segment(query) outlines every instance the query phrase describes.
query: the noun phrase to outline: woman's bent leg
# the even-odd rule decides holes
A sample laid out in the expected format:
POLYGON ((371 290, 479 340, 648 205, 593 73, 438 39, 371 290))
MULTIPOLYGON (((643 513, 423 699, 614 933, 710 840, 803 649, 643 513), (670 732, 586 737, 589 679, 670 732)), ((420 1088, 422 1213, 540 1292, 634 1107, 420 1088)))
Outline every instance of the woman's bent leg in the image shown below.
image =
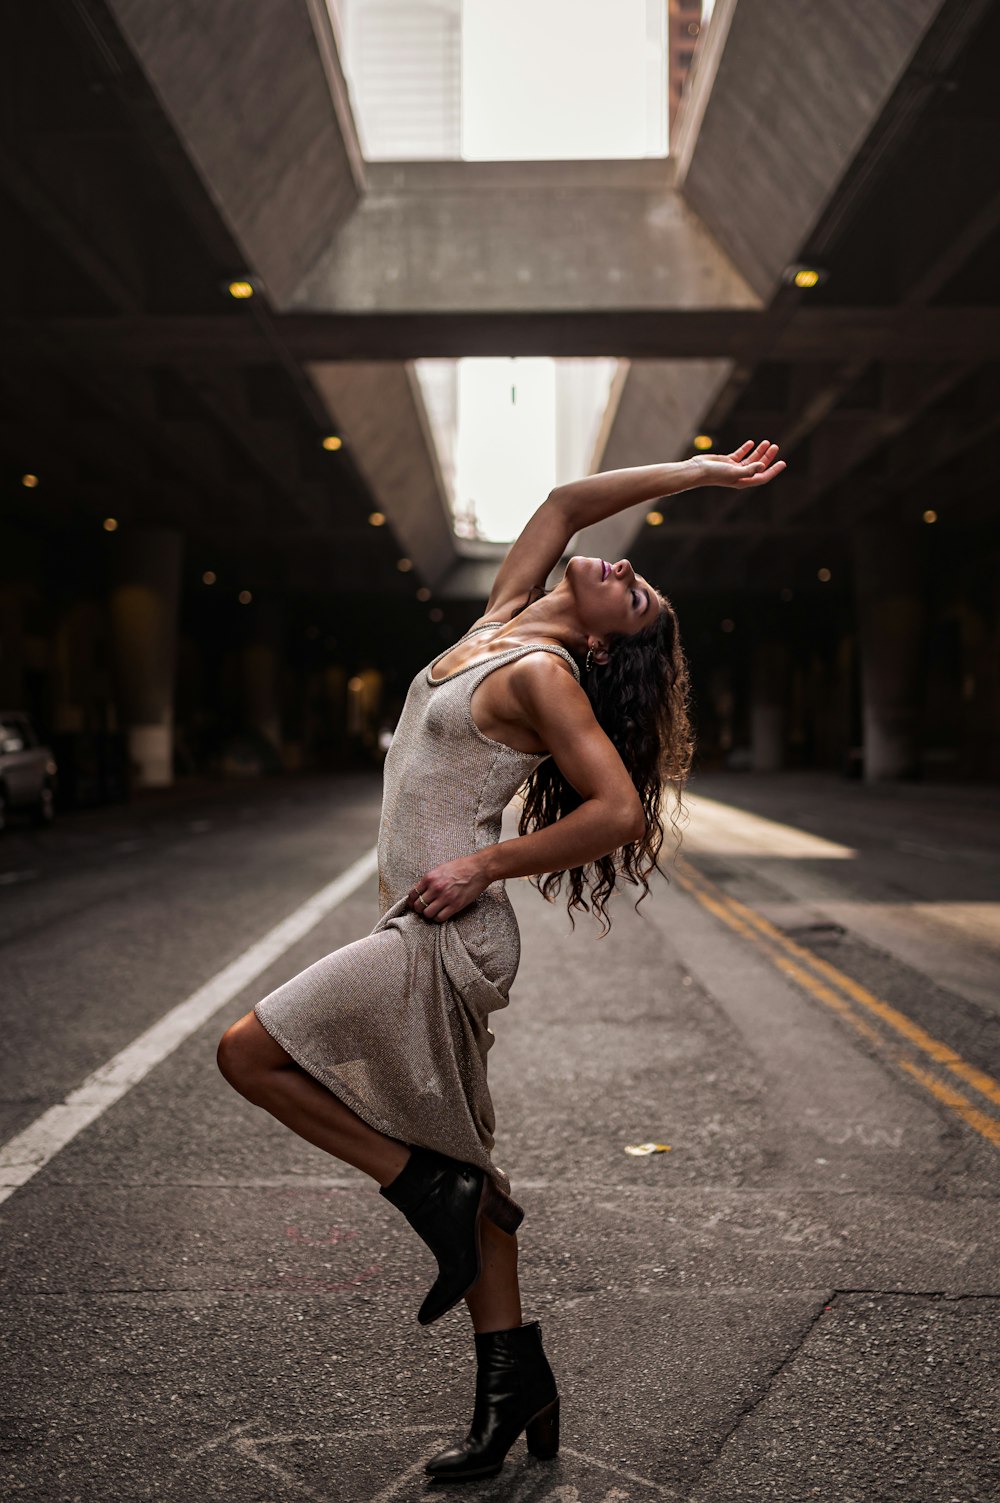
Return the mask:
POLYGON ((239 1092, 309 1142, 376 1179, 383 1186, 394 1180, 410 1156, 409 1146, 370 1127, 328 1089, 302 1069, 268 1033, 252 1011, 232 1025, 220 1039, 217 1058, 221 1073, 239 1092))

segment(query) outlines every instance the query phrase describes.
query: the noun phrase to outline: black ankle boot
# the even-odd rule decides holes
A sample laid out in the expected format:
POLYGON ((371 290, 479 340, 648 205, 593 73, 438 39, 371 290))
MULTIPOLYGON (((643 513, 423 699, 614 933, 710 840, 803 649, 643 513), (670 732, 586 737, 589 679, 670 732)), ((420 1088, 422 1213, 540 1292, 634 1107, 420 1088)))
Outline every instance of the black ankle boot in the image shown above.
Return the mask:
POLYGON ((518 1228, 525 1212, 513 1200, 503 1196, 484 1169, 414 1145, 409 1160, 391 1185, 381 1187, 379 1193, 400 1209, 412 1227, 433 1252, 438 1262, 439 1274, 417 1312, 420 1324, 429 1324, 457 1304, 480 1277, 481 1267, 480 1219, 484 1214, 511 1235, 518 1228))
POLYGON ((477 1370, 474 1416, 466 1438, 428 1460, 424 1469, 434 1477, 448 1480, 481 1477, 498 1473, 514 1440, 525 1429, 528 1450, 540 1459, 554 1457, 559 1447, 559 1398, 554 1376, 542 1347, 540 1325, 537 1320, 528 1324, 500 1331, 475 1334, 477 1370))

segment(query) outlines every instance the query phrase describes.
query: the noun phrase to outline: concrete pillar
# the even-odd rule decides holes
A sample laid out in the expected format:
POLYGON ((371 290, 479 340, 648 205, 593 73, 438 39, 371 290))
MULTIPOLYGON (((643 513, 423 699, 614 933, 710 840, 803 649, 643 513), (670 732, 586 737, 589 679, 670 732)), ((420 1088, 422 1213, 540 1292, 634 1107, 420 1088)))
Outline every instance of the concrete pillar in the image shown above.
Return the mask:
POLYGON ((785 728, 788 693, 788 653, 785 641, 775 638, 766 638, 753 643, 751 673, 751 768, 757 772, 774 772, 782 769, 785 763, 785 728))
POLYGON ((282 745, 279 672, 280 668, 282 625, 280 604, 276 601, 254 602, 250 639, 242 649, 242 675, 245 713, 248 726, 257 731, 280 753, 282 745))
POLYGON ((113 548, 110 612, 118 698, 118 722, 126 729, 135 785, 141 787, 169 786, 173 780, 173 724, 176 641, 182 541, 180 533, 164 528, 123 529, 110 541, 113 548))
POLYGON ((923 575, 927 531, 903 525, 861 527, 853 535, 855 579, 861 661, 864 773, 866 783, 917 776, 920 769, 918 738, 926 608, 923 575))

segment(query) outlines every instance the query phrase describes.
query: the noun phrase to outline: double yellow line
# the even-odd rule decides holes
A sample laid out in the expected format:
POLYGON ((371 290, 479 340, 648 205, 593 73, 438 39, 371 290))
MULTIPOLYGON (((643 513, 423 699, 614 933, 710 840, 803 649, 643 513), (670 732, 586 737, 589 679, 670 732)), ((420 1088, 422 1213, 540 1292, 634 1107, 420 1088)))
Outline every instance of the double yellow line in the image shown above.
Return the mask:
POLYGON ((952 1110, 981 1136, 1000 1149, 1000 1123, 954 1087, 948 1080, 928 1072, 908 1054, 897 1052, 900 1038, 905 1039, 918 1060, 927 1059, 985 1097, 995 1107, 1000 1108, 1000 1084, 987 1073, 968 1063, 956 1051, 839 969, 796 942, 747 905, 725 893, 686 860, 680 857, 673 870, 681 886, 714 916, 757 947, 774 966, 839 1015, 895 1064, 902 1067, 940 1102, 952 1110), (874 1027, 870 1017, 877 1018, 884 1028, 874 1027))

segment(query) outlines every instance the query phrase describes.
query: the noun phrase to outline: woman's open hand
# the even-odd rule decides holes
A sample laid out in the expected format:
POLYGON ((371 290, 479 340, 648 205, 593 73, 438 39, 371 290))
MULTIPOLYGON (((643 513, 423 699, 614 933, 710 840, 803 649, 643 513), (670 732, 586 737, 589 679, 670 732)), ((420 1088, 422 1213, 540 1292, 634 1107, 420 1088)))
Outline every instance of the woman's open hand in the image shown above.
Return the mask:
POLYGON ((699 484, 703 486, 721 486, 741 490, 755 488, 768 483, 786 468, 785 460, 777 460, 778 446, 765 440, 758 444, 748 441, 727 456, 704 455, 699 458, 702 474, 699 484))
POLYGON ((449 861, 435 867, 419 878, 408 894, 408 906, 427 920, 443 922, 473 903, 489 884, 489 880, 477 855, 473 854, 449 861))

